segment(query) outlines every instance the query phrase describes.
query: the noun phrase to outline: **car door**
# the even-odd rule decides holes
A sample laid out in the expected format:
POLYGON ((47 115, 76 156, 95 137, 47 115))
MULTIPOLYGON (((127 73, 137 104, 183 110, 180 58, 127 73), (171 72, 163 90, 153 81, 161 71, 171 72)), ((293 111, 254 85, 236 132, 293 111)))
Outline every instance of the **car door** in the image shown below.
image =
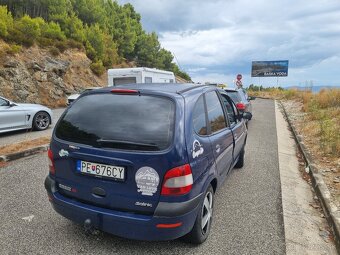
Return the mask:
POLYGON ((194 176, 201 176, 212 166, 215 161, 214 156, 212 151, 207 129, 207 116, 206 112, 204 95, 202 94, 197 100, 193 109, 191 123, 192 127, 191 130, 193 131, 188 133, 189 137, 187 139, 187 150, 189 153, 190 165, 194 176))
POLYGON ((208 131, 209 137, 217 168, 219 175, 225 175, 229 170, 233 162, 233 136, 232 132, 228 126, 225 117, 223 109, 219 98, 216 91, 205 92, 205 97, 207 110, 208 124, 208 131))
POLYGON ((226 94, 223 93, 219 95, 221 95, 223 104, 227 113, 228 119, 230 125, 230 129, 231 129, 234 136, 234 138, 235 144, 233 157, 235 161, 236 160, 245 142, 246 134, 246 129, 245 124, 243 119, 240 119, 236 116, 238 115, 238 111, 236 107, 226 94))
POLYGON ((0 99, 0 131, 2 130, 13 129, 24 128, 26 125, 26 115, 24 109, 20 106, 16 106, 18 105, 11 106, 9 101, 5 99, 1 98, 0 99))

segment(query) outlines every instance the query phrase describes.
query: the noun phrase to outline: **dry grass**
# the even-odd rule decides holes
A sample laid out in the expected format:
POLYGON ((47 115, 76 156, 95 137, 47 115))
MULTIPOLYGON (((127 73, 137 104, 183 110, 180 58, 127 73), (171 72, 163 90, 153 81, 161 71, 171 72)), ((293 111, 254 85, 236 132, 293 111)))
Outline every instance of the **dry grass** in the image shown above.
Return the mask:
POLYGON ((14 153, 19 152, 35 147, 47 144, 50 142, 50 137, 44 137, 40 138, 28 141, 24 141, 22 142, 9 145, 3 146, 0 147, 0 155, 4 155, 14 153))
MULTIPOLYGON (((300 135, 306 147, 313 159, 313 163, 318 167, 323 178, 331 193, 332 201, 340 207, 340 184, 337 180, 340 173, 339 140, 339 124, 333 124, 339 121, 340 107, 331 107, 322 109, 318 106, 307 109, 313 109, 314 112, 303 112, 304 105, 302 101, 294 100, 281 100, 284 106, 299 135, 300 135)), ((317 99, 312 103, 317 105, 318 98, 317 99)))
POLYGON ((275 88, 274 88, 263 91, 249 91, 249 95, 267 98, 286 100, 294 100, 300 102, 302 106, 300 110, 305 113, 304 120, 304 127, 303 129, 307 137, 313 138, 315 143, 323 153, 325 155, 330 155, 336 157, 340 157, 340 89, 332 89, 322 90, 318 93, 313 93, 310 91, 286 90, 282 90, 275 88))

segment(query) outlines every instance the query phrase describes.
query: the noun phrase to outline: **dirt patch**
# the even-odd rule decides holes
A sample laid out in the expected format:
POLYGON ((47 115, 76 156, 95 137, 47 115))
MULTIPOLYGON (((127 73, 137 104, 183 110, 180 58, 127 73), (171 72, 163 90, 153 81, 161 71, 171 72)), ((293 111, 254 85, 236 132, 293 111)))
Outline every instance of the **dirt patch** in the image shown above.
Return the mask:
POLYGON ((8 166, 8 162, 0 162, 0 168, 8 166))
POLYGON ((44 145, 49 144, 50 140, 50 137, 43 137, 36 139, 13 144, 0 147, 0 155, 5 155, 20 152, 35 147, 44 145))
MULTIPOLYGON (((303 111, 303 103, 293 100, 282 101, 282 102, 291 121, 295 127, 297 132, 301 136, 302 140, 306 146, 312 157, 314 162, 313 163, 317 165, 330 192, 332 197, 332 200, 339 208, 340 204, 340 159, 333 154, 324 146, 321 134, 320 126, 318 122, 319 120, 315 118, 315 119, 307 113, 303 111)), ((303 176, 308 183, 308 177, 303 172, 303 176)))

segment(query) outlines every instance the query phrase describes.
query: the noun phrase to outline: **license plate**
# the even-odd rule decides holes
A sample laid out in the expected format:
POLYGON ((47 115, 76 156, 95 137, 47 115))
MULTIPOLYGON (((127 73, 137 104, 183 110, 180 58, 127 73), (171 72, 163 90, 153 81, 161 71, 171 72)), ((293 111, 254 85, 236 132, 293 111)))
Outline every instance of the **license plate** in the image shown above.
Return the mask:
POLYGON ((78 160, 77 163, 77 171, 86 174, 93 175, 97 177, 105 177, 114 179, 119 180, 124 180, 125 178, 125 169, 126 168, 117 166, 102 164, 90 162, 78 160))

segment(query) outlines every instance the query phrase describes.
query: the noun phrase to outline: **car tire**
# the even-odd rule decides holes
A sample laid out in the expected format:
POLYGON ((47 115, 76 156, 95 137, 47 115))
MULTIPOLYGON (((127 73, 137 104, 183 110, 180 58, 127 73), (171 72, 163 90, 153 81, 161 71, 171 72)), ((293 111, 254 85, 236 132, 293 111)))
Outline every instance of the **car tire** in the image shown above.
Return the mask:
POLYGON ((214 191, 211 185, 209 185, 209 186, 205 193, 204 192, 204 197, 200 205, 198 213, 193 227, 191 231, 186 235, 183 238, 184 241, 190 243, 196 244, 200 244, 204 242, 208 237, 210 232, 213 215, 214 195, 214 191))
POLYGON ((245 144, 242 148, 242 149, 239 155, 239 158, 235 166, 235 168, 242 168, 244 166, 245 152, 245 144))
POLYGON ((51 118, 49 114, 47 112, 43 111, 39 111, 39 112, 35 114, 33 120, 32 124, 33 130, 41 131, 46 130, 49 126, 51 122, 51 118))

